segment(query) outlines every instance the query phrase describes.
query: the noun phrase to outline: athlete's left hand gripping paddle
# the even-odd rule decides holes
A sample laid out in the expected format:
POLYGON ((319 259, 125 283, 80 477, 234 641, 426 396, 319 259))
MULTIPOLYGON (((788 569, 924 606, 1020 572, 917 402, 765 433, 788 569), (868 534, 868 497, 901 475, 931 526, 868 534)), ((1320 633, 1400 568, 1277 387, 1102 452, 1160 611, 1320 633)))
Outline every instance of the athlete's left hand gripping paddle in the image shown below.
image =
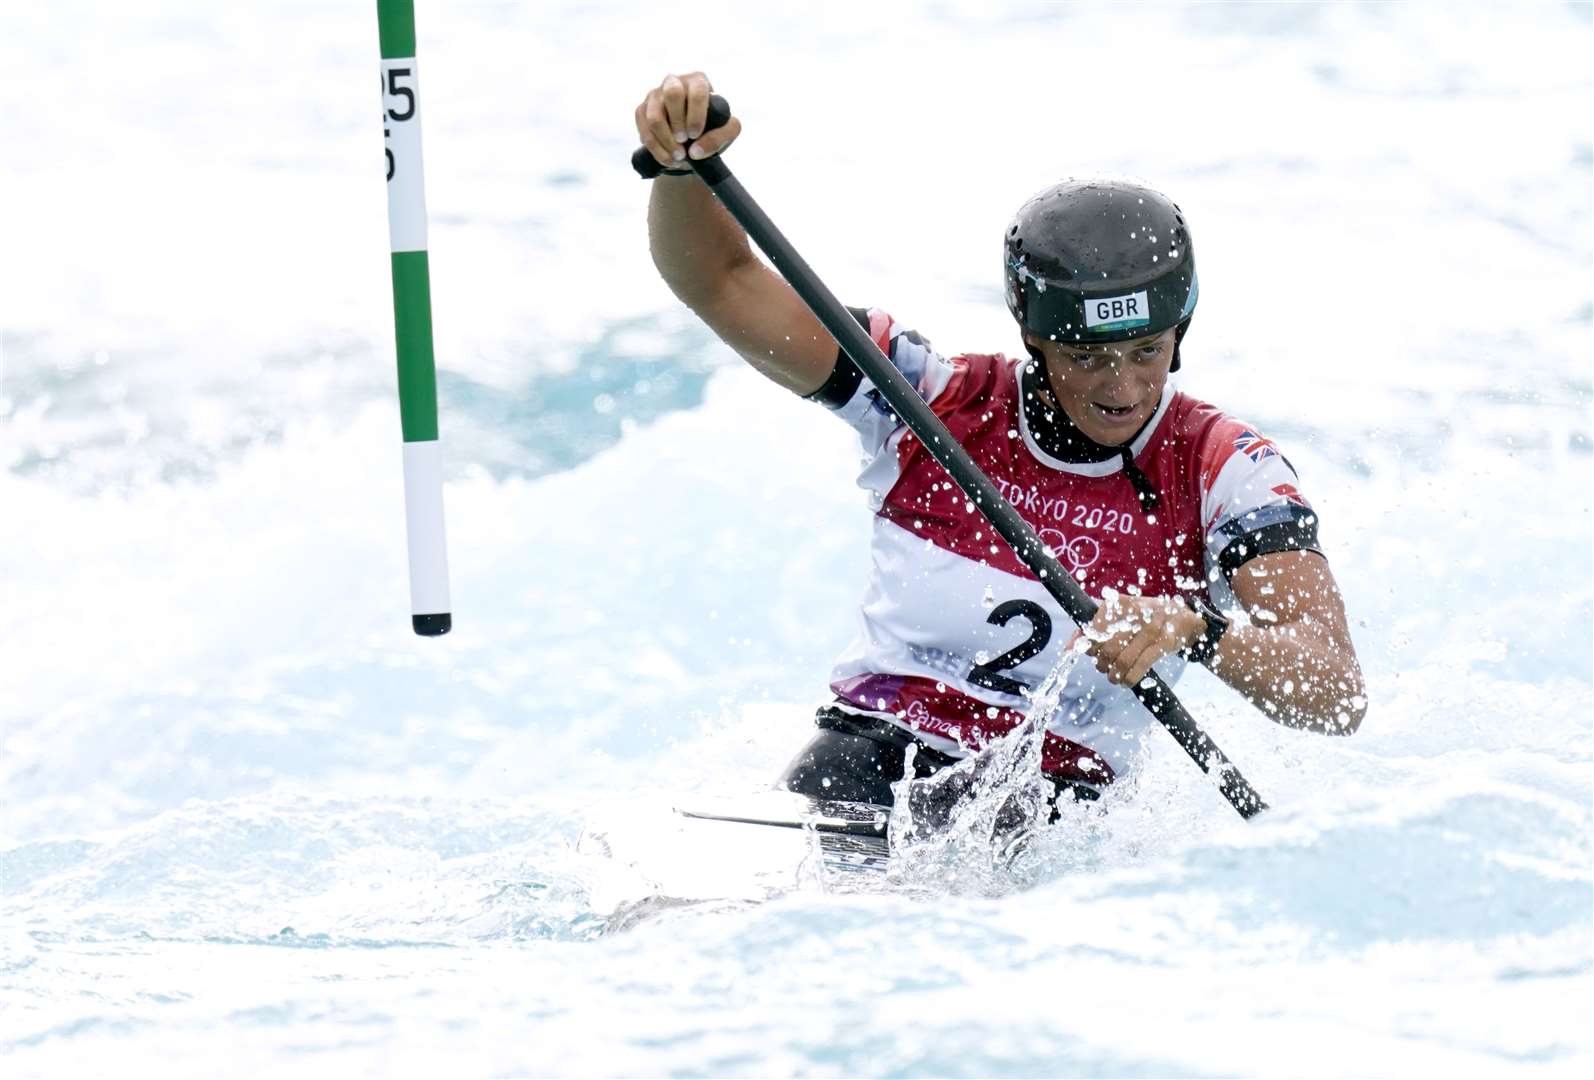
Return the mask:
POLYGON ((381 75, 392 274, 401 419, 404 448, 405 497, 412 618, 414 633, 431 637, 449 632, 451 621, 431 317, 418 75, 413 0, 377 0, 381 53, 381 75))

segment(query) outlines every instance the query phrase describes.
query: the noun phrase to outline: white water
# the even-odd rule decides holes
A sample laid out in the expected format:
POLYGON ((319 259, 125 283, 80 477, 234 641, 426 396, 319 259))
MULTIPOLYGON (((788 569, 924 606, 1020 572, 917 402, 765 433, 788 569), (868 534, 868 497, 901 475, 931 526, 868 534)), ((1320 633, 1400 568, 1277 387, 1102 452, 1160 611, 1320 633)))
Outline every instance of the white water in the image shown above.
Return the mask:
POLYGON ((377 110, 374 12, 366 5, 284 4, 248 11, 171 3, 0 12, 0 610, 5 611, 0 1034, 9 1073, 403 1073, 1016 1075, 1582 1073, 1593 994, 1590 695, 1594 682, 1590 45, 1589 6, 806 7, 788 12, 422 2, 418 11, 456 631, 440 641, 409 634, 377 110), (802 741, 863 581, 867 524, 846 429, 745 372, 675 305, 648 265, 641 216, 647 189, 627 173, 633 102, 665 69, 706 68, 748 123, 732 167, 842 297, 888 308, 949 351, 1016 347, 1000 297, 995 238, 1022 197, 1068 172, 1127 171, 1175 194, 1193 223, 1204 287, 1182 385, 1263 426, 1299 467, 1352 613, 1373 707, 1361 734, 1339 742, 1278 730, 1199 672, 1182 694, 1275 809, 1242 824, 1167 738, 1153 741, 1140 784, 1062 823, 1000 888, 958 874, 877 895, 803 888, 770 904, 682 910, 616 932, 606 898, 614 867, 574 849, 583 828, 657 818, 673 800, 761 788, 802 741))

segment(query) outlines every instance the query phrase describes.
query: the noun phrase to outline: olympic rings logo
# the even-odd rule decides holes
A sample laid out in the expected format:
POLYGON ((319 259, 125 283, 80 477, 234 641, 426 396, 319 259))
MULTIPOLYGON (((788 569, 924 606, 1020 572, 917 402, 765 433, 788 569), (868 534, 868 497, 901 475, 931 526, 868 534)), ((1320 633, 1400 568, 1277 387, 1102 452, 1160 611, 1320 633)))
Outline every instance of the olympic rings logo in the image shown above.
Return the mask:
POLYGON ((1071 540, 1058 530, 1053 528, 1042 528, 1038 534, 1053 556, 1076 572, 1087 568, 1095 564, 1101 556, 1101 547, 1098 541, 1087 535, 1080 535, 1071 540))

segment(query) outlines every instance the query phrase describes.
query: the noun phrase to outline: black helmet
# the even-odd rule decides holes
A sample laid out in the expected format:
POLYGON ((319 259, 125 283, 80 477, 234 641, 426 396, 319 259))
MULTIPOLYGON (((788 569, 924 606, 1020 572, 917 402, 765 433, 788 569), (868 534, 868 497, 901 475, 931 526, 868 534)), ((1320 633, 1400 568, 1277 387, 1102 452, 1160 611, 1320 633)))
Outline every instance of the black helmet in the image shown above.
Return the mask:
MULTIPOLYGON (((1198 289, 1191 237, 1180 209, 1162 194, 1134 184, 1115 181, 1065 181, 1034 196, 1020 208, 1006 232, 1004 258, 1007 304, 1022 327, 1041 339, 1088 344, 1125 341, 1176 328, 1181 341, 1197 301, 1198 289)), ((1179 370, 1177 344, 1172 369, 1179 370)))

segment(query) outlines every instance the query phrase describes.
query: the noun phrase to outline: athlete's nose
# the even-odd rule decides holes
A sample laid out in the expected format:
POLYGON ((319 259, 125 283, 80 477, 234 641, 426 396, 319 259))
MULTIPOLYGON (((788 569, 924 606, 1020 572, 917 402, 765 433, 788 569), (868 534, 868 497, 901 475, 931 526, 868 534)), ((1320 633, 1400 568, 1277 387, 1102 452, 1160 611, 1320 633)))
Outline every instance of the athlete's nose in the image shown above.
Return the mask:
POLYGON ((1117 406, 1132 404, 1138 399, 1140 388, 1137 384, 1136 374, 1126 360, 1120 357, 1114 357, 1107 366, 1097 390, 1096 400, 1102 403, 1117 406))

